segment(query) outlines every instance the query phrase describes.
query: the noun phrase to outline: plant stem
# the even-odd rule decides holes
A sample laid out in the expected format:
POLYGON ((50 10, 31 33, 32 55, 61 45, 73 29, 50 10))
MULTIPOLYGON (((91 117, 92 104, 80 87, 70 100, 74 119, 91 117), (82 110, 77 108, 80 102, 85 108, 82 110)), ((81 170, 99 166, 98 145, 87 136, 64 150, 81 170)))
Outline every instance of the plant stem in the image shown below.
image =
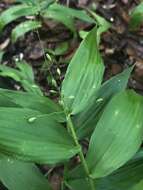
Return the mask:
POLYGON ((70 114, 68 114, 67 117, 67 126, 68 128, 71 132, 71 134, 77 147, 79 148, 79 156, 84 169, 87 176, 88 177, 91 189, 91 190, 95 190, 94 182, 93 179, 90 178, 90 172, 88 166, 84 157, 84 154, 83 154, 81 145, 79 144, 77 136, 75 131, 74 128, 71 118, 70 114))

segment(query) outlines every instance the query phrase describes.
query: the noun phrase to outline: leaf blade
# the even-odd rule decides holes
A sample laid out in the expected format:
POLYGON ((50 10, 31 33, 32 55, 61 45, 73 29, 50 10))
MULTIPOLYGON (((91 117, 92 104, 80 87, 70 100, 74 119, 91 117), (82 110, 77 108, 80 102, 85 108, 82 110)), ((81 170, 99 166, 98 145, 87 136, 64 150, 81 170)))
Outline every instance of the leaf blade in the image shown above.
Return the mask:
POLYGON ((63 102, 66 108, 74 115, 83 110, 84 107, 89 103, 91 98, 96 91, 100 87, 104 71, 104 67, 101 56, 100 56, 97 45, 97 37, 96 39, 97 30, 95 27, 87 36, 83 41, 74 56, 67 70, 65 78, 62 84, 62 90, 61 95, 62 93, 63 102))
MULTIPOLYGON (((140 188, 142 184, 143 160, 143 152, 141 149, 129 162, 122 167, 117 170, 112 174, 106 177, 94 180, 95 186, 97 189, 98 190, 131 190, 135 188, 136 190, 140 189, 140 188)), ((66 182, 71 188, 71 189, 76 190, 82 189, 83 190, 89 189, 89 183, 86 179, 86 174, 83 175, 82 173, 81 167, 79 172, 79 170, 72 169, 74 170, 70 171, 67 179, 66 182)))
POLYGON ((61 112, 63 111, 61 107, 57 104, 51 100, 47 97, 40 96, 35 94, 29 93, 28 92, 16 91, 4 89, 0 89, 0 106, 3 107, 20 107, 27 108, 39 111, 40 112, 46 114, 48 114, 56 112, 61 112))
POLYGON ((62 162, 77 154, 78 150, 73 141, 73 140, 64 127, 56 121, 53 117, 46 115, 40 115, 39 112, 33 110, 16 108, 4 108, 0 107, 0 121, 1 119, 0 128, 0 150, 5 154, 11 155, 17 158, 28 161, 32 162, 43 163, 53 164, 62 162))
POLYGON ((130 15, 131 16, 129 24, 129 26, 131 30, 135 30, 138 29, 143 22, 143 2, 140 3, 140 4, 133 9, 130 15))
POLYGON ((0 33, 6 25, 15 20, 18 18, 22 17, 23 16, 27 16, 37 14, 37 9, 35 5, 35 7, 24 5, 15 5, 4 11, 0 14, 0 33))
POLYGON ((89 16, 87 15, 85 11, 81 10, 75 10, 71 8, 69 8, 65 6, 55 3, 52 4, 48 7, 47 11, 44 11, 44 17, 50 18, 58 21, 62 23, 73 32, 75 32, 74 19, 76 18, 82 20, 86 22, 93 23, 95 23, 94 19, 93 19, 89 16))
POLYGON ((40 172, 37 167, 33 164, 29 163, 25 163, 3 155, 0 155, 0 179, 5 186, 10 190, 23 190, 27 189, 32 190, 51 190, 51 188, 46 179, 40 172))
POLYGON ((13 43, 15 43, 18 39, 19 38, 23 36, 28 32, 32 31, 41 27, 42 26, 41 22, 37 21, 35 21, 29 20, 31 21, 26 21, 21 23, 15 27, 12 31, 11 38, 13 43))
POLYGON ((90 136, 93 131, 94 130, 99 119, 104 109, 104 108, 111 98, 117 93, 121 91, 126 89, 128 80, 131 73, 133 69, 133 67, 130 67, 117 75, 113 77, 109 80, 102 84, 101 88, 99 89, 93 98, 91 104, 87 105, 85 109, 80 113, 76 115, 73 117, 73 121, 75 126, 76 133, 79 139, 81 139, 85 137, 90 136))
POLYGON ((87 155, 87 162, 91 171, 91 176, 94 178, 104 177, 104 176, 108 175, 118 168, 124 164, 136 153, 140 146, 142 141, 143 132, 142 113, 142 106, 143 102, 142 97, 131 91, 124 91, 114 96, 105 109, 92 135, 90 142, 89 149, 87 155), (106 139, 105 143, 103 145, 104 139, 106 139), (112 115, 112 120, 111 118, 112 115))

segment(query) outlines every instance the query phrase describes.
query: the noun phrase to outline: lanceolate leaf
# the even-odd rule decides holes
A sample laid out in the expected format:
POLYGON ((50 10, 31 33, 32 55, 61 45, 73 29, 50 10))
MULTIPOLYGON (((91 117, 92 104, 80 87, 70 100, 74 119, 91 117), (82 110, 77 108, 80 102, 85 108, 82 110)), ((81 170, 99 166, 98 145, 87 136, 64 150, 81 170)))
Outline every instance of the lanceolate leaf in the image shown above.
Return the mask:
POLYGON ((8 90, 4 89, 0 89, 0 106, 3 107, 15 107, 28 108, 39 111, 39 112, 44 113, 46 114, 55 112, 59 112, 63 111, 59 105, 55 103, 47 97, 45 97, 37 95, 30 93, 19 91, 8 90))
POLYGON ((40 163, 44 163, 53 164, 65 161, 75 155, 79 151, 77 147, 75 147, 73 140, 64 127, 60 125, 57 121, 47 115, 40 115, 39 112, 33 110, 16 108, 0 108, 0 151, 5 154, 8 154, 23 160, 35 162, 40 163))
POLYGON ((112 174, 98 181, 99 187, 102 187, 104 183, 104 187, 106 187, 105 184, 105 182, 108 182, 109 184, 109 188, 107 188, 107 190, 109 189, 118 190, 122 189, 123 190, 132 190, 132 187, 136 186, 141 180, 142 182, 143 177, 142 172, 143 174, 143 151, 141 150, 126 164, 122 167, 120 168, 112 174))
POLYGON ((43 176, 35 165, 30 163, 25 163, 17 160, 10 157, 5 156, 1 154, 0 157, 0 181, 10 190, 51 190, 51 188, 48 183, 48 180, 43 176))
POLYGON ((49 8, 49 10, 54 10, 58 12, 63 12, 69 16, 74 17, 72 18, 77 18, 90 23, 95 23, 95 20, 89 16, 87 14, 84 10, 76 10, 65 6, 59 5, 61 4, 53 3, 55 4, 51 4, 49 8))
POLYGON ((133 157, 134 154, 136 153, 140 146, 143 138, 143 122, 142 118, 143 110, 143 98, 132 91, 124 91, 114 96, 105 109, 95 129, 93 134, 92 134, 90 142, 86 160, 90 169, 91 175, 93 178, 97 178, 109 175, 109 174, 120 167, 133 157))
POLYGON ((73 58, 69 66, 64 80, 62 86, 62 96, 64 105, 72 114, 76 114, 81 111, 90 103, 91 99, 95 94, 101 85, 101 83, 104 71, 104 67, 97 45, 97 30, 95 27, 87 36, 83 41, 80 46, 73 58))
POLYGON ((2 12, 0 16, 0 31, 2 31, 2 30, 6 25, 20 17, 24 16, 37 14, 37 10, 36 6, 20 5, 15 5, 17 6, 12 6, 12 7, 2 12))
POLYGON ((121 91, 125 89, 127 85, 128 80, 133 67, 131 67, 125 70, 121 73, 113 77, 102 85, 100 89, 98 90, 91 103, 87 105, 85 109, 80 113, 74 116, 73 119, 77 136, 81 139, 85 137, 90 136, 93 131, 94 130, 99 119, 106 105, 112 97, 112 96, 121 91))
POLYGON ((25 34, 30 31, 37 29, 40 27, 41 27, 41 22, 37 21, 26 21, 24 22, 23 22, 15 27, 12 32, 12 33, 11 37, 13 42, 17 42, 15 41, 20 37, 25 35, 23 34, 25 34))
POLYGON ((45 12, 44 10, 44 17, 46 17, 57 20, 57 21, 61 22, 68 27, 71 31, 75 31, 74 20, 74 18, 77 18, 86 22, 93 23, 95 23, 94 19, 93 19, 87 15, 85 11, 81 10, 74 10, 74 9, 63 6, 56 3, 52 4, 51 4, 45 12))
MULTIPOLYGON (((141 188, 135 189, 138 187, 141 187, 143 176, 142 177, 143 169, 143 151, 140 151, 134 158, 125 165, 117 170, 112 174, 106 177, 98 179, 95 180, 95 186, 97 190, 140 190, 141 188), (136 188, 132 188, 135 187, 137 187, 136 188)), ((71 188, 73 190, 85 190, 89 189, 89 183, 83 175, 81 175, 81 171, 73 170, 74 171, 71 171, 69 176, 68 177, 67 183, 71 188)))

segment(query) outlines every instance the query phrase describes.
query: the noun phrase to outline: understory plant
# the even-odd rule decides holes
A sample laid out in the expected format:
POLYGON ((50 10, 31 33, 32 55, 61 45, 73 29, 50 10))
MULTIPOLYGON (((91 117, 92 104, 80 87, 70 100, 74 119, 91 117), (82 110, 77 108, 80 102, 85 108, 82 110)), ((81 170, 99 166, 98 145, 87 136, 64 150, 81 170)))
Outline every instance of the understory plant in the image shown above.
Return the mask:
POLYGON ((131 11, 130 16, 131 17, 129 25, 131 30, 135 31, 135 30, 139 29, 139 28, 143 23, 143 2, 142 2, 138 5, 131 11))
POLYGON ((43 26, 46 21, 47 23, 47 19, 51 19, 62 23, 63 24, 75 34, 76 33, 75 24, 75 19, 78 19, 91 24, 95 24, 95 20, 86 13, 86 11, 82 10, 77 10, 61 5, 57 3, 53 0, 43 1, 27 1, 23 0, 19 1, 17 0, 17 4, 12 6, 4 11, 0 14, 0 32, 2 32, 5 26, 6 26, 12 22, 23 17, 26 17, 25 21, 20 22, 20 24, 17 24, 15 28, 12 30, 11 35, 12 42, 16 42, 18 38, 22 37, 24 34, 30 31, 37 30, 43 26))
POLYGON ((44 96, 40 90, 36 91, 31 88, 27 88, 27 84, 29 86, 36 85, 34 81, 32 70, 26 63, 17 63, 18 70, 10 70, 11 76, 8 72, 8 67, 4 66, 0 68, 2 76, 8 76, 21 83, 26 92, 0 89, 0 179, 4 186, 10 190, 52 190, 51 185, 35 164, 47 164, 53 168, 60 165, 64 167, 61 186, 61 190, 67 189, 74 190, 141 190, 143 183, 143 152, 141 147, 143 136, 143 97, 132 90, 127 89, 128 80, 133 69, 132 67, 126 69, 106 82, 102 83, 105 67, 98 48, 99 40, 99 32, 96 26, 86 36, 70 62, 63 82, 61 88, 60 98, 58 103, 44 96), (26 87, 24 84, 27 80, 26 87), (88 145, 85 148, 84 144, 88 145))

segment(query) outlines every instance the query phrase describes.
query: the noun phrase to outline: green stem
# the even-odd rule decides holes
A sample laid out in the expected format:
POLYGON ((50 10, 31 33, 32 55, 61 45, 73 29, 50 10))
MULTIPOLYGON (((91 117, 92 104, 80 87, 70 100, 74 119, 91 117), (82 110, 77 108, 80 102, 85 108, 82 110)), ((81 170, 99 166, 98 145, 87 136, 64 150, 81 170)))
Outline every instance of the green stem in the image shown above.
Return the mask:
POLYGON ((67 126, 68 128, 71 132, 71 134, 77 147, 79 148, 79 156, 84 169, 87 176, 88 177, 91 189, 91 190, 95 190, 94 182, 93 179, 90 178, 90 172, 88 166, 84 157, 84 154, 83 154, 81 145, 79 144, 77 136, 75 131, 74 128, 71 118, 70 114, 68 114, 67 117, 67 126))

